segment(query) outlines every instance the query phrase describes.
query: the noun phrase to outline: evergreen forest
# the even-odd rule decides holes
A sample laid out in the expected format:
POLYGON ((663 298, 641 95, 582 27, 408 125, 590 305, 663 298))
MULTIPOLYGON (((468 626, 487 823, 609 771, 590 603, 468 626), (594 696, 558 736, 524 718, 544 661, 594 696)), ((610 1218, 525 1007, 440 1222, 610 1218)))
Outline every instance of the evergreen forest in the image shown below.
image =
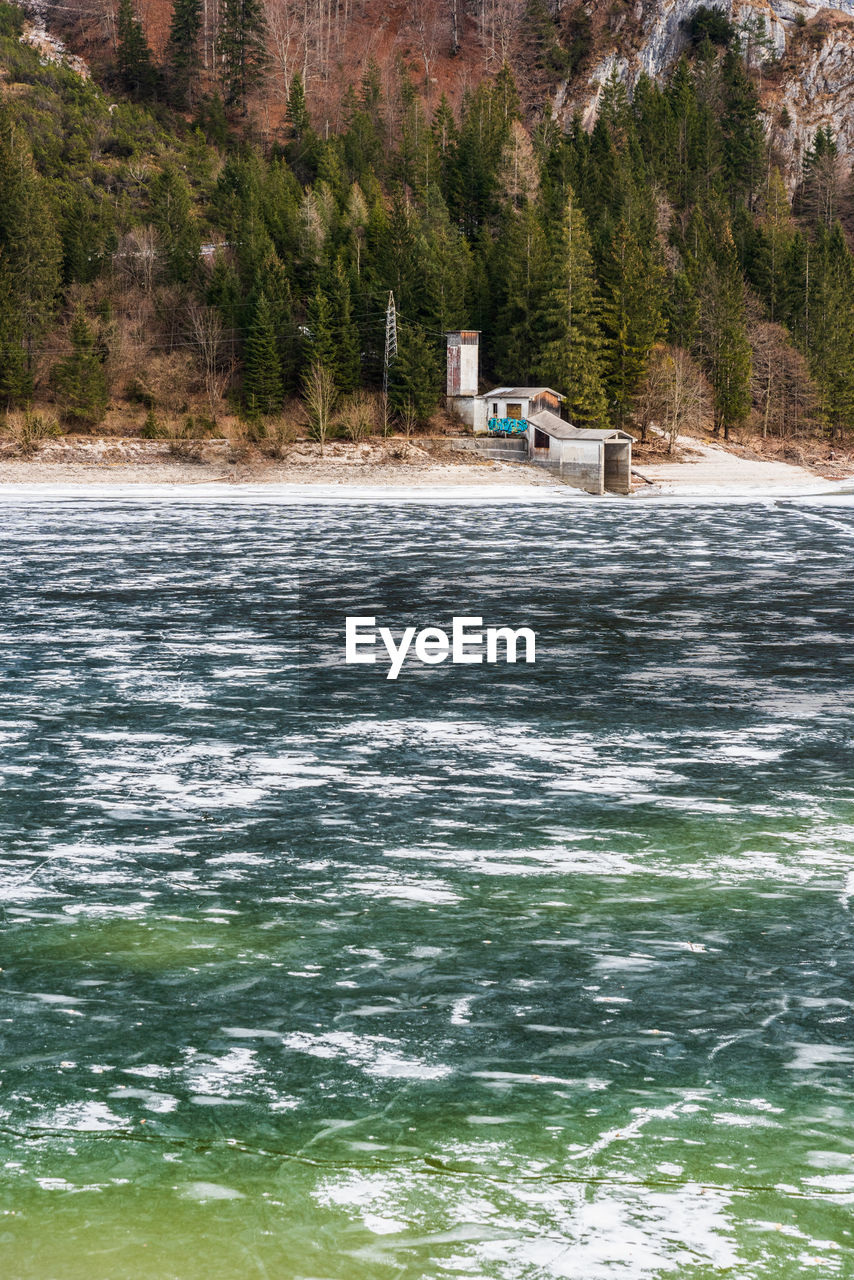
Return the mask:
POLYGON ((212 427, 223 414, 236 414, 263 438, 267 424, 301 405, 316 432, 369 430, 384 378, 387 304, 392 293, 398 317, 397 351, 389 366, 383 422, 429 425, 444 390, 444 332, 458 327, 480 329, 482 384, 545 384, 566 395, 566 416, 579 426, 618 425, 643 432, 680 396, 706 414, 714 431, 841 436, 854 429, 854 263, 843 222, 852 187, 830 129, 818 130, 793 182, 776 154, 740 44, 731 31, 703 30, 663 85, 642 77, 630 95, 616 77, 606 83, 592 130, 576 119, 568 130, 523 109, 510 65, 468 92, 457 111, 442 97, 430 108, 403 66, 391 101, 374 66, 347 90, 341 129, 317 129, 310 94, 297 73, 291 77, 285 122, 262 146, 241 107, 266 53, 252 1, 224 5, 227 39, 221 50, 227 93, 196 93, 200 6, 176 0, 165 63, 155 59, 129 0, 121 0, 114 79, 102 85, 41 57, 21 41, 22 13, 0 3, 0 406, 7 411, 47 407, 66 431, 93 431, 112 415, 155 436, 168 416, 194 415, 212 427))

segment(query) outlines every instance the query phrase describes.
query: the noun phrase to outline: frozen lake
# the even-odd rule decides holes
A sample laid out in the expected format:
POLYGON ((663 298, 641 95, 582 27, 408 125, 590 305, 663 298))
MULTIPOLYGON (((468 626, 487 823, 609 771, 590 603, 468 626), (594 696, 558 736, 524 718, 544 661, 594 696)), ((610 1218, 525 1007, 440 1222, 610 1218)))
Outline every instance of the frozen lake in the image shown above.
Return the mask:
POLYGON ((0 765, 3 777, 0 958, 0 1139, 3 1272, 11 1280, 527 1280, 737 1276, 739 1280, 847 1276, 854 1270, 854 1064, 851 901, 854 896, 854 509, 843 501, 757 504, 321 505, 191 501, 18 501, 0 515, 0 765), (536 667, 408 666, 392 684, 381 667, 341 667, 345 614, 375 614, 397 629, 473 614, 538 631, 536 667))

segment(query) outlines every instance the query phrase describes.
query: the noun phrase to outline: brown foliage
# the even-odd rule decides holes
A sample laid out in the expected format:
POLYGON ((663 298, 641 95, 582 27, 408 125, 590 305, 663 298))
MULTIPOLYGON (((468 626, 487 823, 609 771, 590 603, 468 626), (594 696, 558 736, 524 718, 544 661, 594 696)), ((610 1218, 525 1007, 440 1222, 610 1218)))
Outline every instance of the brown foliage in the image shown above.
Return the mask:
POLYGON ((792 345, 787 333, 780 325, 766 322, 752 324, 749 334, 752 353, 752 369, 751 390, 753 402, 753 427, 764 437, 771 435, 782 437, 807 434, 820 428, 818 392, 810 376, 806 360, 792 345))
POLYGON ((672 452, 678 436, 684 432, 693 432, 710 425, 712 414, 711 390, 702 372, 686 351, 678 347, 661 345, 654 348, 650 358, 647 377, 637 401, 636 414, 643 441, 650 426, 658 427, 668 442, 668 453, 672 452))

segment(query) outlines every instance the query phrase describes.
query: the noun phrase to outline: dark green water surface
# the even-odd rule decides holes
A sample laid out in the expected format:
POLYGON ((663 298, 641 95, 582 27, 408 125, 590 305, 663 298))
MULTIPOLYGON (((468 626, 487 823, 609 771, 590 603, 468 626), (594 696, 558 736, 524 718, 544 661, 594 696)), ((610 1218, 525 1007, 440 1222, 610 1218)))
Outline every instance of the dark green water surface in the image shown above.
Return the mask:
POLYGON ((854 945, 850 901, 854 896, 854 509, 845 505, 280 506, 276 504, 13 502, 0 515, 0 763, 3 779, 0 940, 0 1269, 3 1280, 553 1280, 854 1276, 854 945), (396 683, 379 667, 341 667, 344 614, 375 614, 395 630, 473 614, 538 631, 536 667, 406 667, 396 683))

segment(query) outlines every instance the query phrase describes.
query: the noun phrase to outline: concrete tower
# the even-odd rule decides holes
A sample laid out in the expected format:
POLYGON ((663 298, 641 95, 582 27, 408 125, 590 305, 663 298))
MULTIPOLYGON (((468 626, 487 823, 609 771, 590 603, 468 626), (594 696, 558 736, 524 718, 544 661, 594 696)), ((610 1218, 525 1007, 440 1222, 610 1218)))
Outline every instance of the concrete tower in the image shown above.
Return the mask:
POLYGON ((479 358, 479 331, 455 331, 446 333, 447 347, 447 369, 446 398, 448 408, 456 411, 465 422, 477 430, 481 407, 478 396, 479 358))
POLYGON ((478 395, 479 331, 454 331, 446 334, 447 344, 447 396, 453 398, 464 396, 474 396, 478 395))

